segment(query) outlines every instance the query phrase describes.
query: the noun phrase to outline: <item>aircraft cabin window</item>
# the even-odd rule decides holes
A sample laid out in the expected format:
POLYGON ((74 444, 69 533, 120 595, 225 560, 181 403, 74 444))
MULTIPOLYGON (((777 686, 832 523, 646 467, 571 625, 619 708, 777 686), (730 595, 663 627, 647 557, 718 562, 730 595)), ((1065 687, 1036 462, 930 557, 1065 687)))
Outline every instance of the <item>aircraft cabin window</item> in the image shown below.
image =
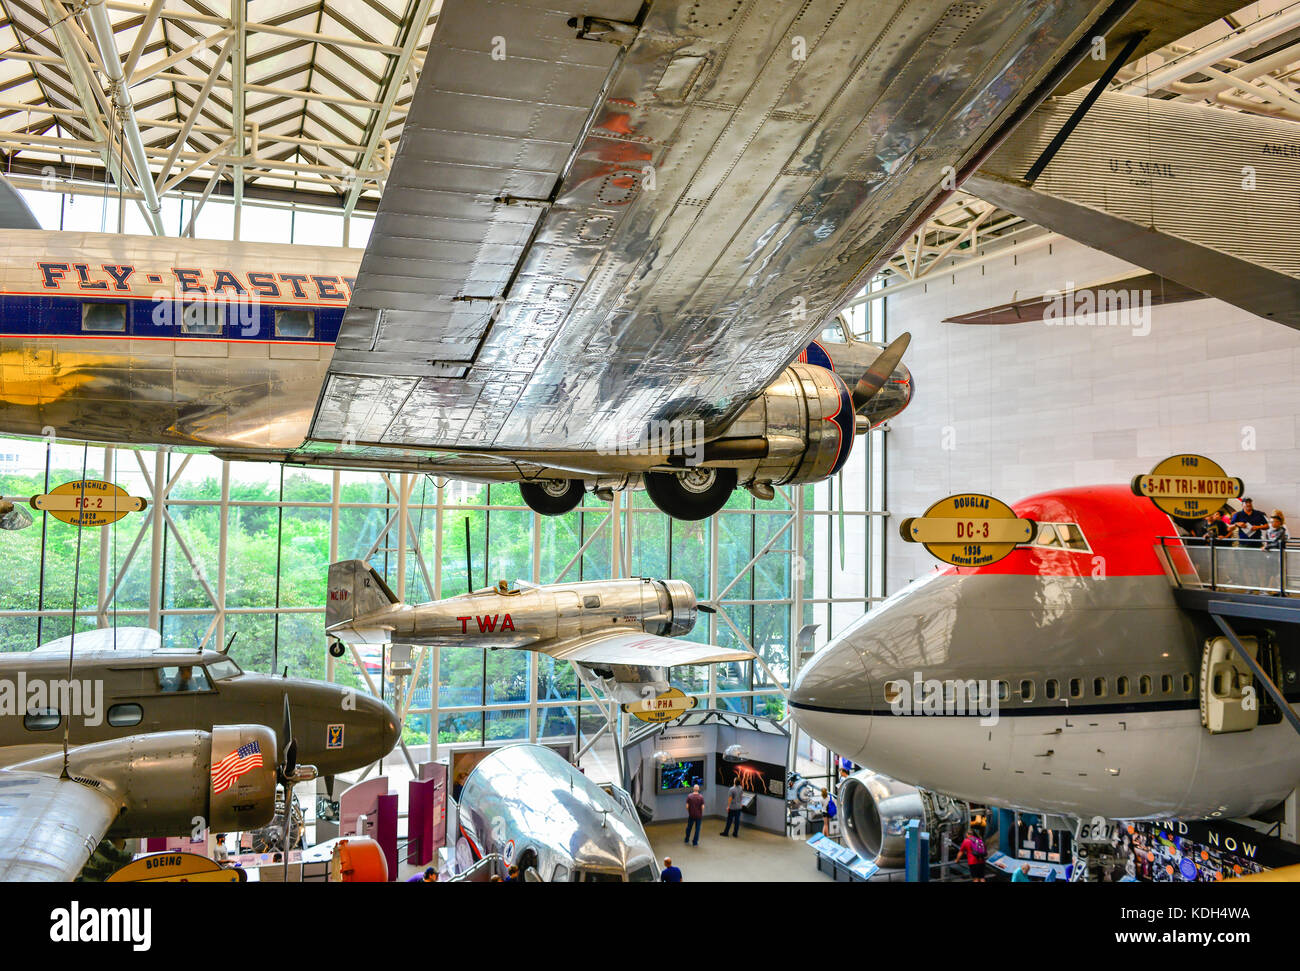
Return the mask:
POLYGON ((1009 683, 1004 680, 997 681, 997 696, 999 701, 1006 701, 1009 697, 1009 683))
POLYGON ((126 333, 126 303, 82 303, 82 331, 126 333))
POLYGON ((561 864, 557 864, 553 872, 552 878, 552 882, 569 882, 570 876, 568 868, 561 864))
POLYGON ((1099 698, 1107 696, 1107 679, 1103 677, 1094 678, 1093 689, 1094 696, 1099 698))
POLYGON ((1150 676, 1145 675, 1140 677, 1139 685, 1139 693, 1142 695, 1150 695, 1152 692, 1152 680, 1150 676))
POLYGON ((601 605, 601 599, 599 595, 584 595, 583 600, 583 607, 589 609, 599 608, 601 605))
POLYGON ((1069 683, 1070 695, 1073 698, 1082 698, 1083 690, 1082 680, 1079 678, 1072 678, 1069 683))
POLYGON ((621 874, 612 872, 596 871, 584 871, 583 876, 584 882, 624 882, 621 874))
POLYGON ((275 310, 275 337, 304 338, 309 339, 315 337, 315 314, 313 310, 275 310))
POLYGON ((50 731, 58 728, 61 723, 61 715, 57 709, 43 708, 26 714, 23 721, 25 729, 29 731, 50 731))
POLYGON ((902 697, 906 683, 901 681, 889 681, 884 684, 883 693, 886 704, 892 704, 902 697))
POLYGON ((628 882, 655 882, 655 874, 653 868, 648 864, 644 864, 630 871, 628 878, 628 882))
POLYGON ((1129 678, 1126 676, 1118 676, 1116 683, 1116 691, 1118 696, 1127 696, 1129 693, 1129 678))
POLYGON ((1190 694, 1193 690, 1193 682, 1192 675, 1188 673, 1184 673, 1182 677, 1183 689, 1183 693, 1190 694))
POLYGON ((1173 689, 1173 679, 1171 675, 1161 675, 1161 689, 1162 693, 1170 693, 1173 689))
POLYGON ((134 703, 124 703, 111 706, 107 713, 107 722, 114 727, 129 727, 137 725, 142 721, 142 706, 134 703))
POLYGON ((1044 523, 1039 525, 1038 533, 1033 545, 1052 548, 1059 547, 1061 544, 1054 525, 1049 523, 1044 523))
POLYGON ((182 665, 157 669, 159 689, 166 693, 207 691, 211 688, 203 668, 197 665, 182 665))
POLYGON ((183 306, 181 314, 181 330, 182 334, 205 335, 219 335, 223 332, 224 316, 224 307, 219 303, 193 302, 183 306))
POLYGON ((1031 680, 1022 680, 1020 684, 1020 693, 1023 702, 1028 702, 1033 700, 1035 693, 1035 682, 1031 680))
POLYGON ((242 671, 232 659, 224 659, 207 666, 207 673, 212 681, 224 681, 242 675, 242 671))
POLYGON ((1045 697, 1049 700, 1055 700, 1059 698, 1059 683, 1057 679, 1048 679, 1045 684, 1045 697))

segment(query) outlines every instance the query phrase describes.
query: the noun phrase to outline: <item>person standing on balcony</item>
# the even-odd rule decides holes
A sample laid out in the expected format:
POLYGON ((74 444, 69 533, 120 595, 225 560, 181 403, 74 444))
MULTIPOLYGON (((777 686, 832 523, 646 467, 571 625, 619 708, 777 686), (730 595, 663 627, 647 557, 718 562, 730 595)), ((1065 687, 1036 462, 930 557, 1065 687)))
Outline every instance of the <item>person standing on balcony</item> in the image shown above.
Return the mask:
POLYGON ((1232 528, 1235 532, 1242 546, 1259 548, 1261 544, 1261 533, 1267 528, 1269 524, 1263 513, 1255 509, 1251 498, 1247 497, 1243 499, 1243 508, 1232 517, 1232 528))
POLYGON ((1269 526, 1263 532, 1264 549, 1277 551, 1284 549, 1289 538, 1288 532, 1285 525, 1285 517, 1281 510, 1275 508, 1270 515, 1269 526))

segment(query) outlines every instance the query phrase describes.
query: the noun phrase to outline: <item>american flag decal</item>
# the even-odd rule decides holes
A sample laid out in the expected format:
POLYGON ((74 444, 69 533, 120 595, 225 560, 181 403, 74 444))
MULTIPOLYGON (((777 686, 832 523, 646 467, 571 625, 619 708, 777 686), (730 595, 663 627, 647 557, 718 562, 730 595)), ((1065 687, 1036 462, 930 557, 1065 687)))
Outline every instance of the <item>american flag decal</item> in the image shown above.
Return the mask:
POLYGON ((256 740, 242 746, 212 766, 212 791, 217 794, 226 791, 239 777, 255 768, 261 768, 263 763, 260 745, 256 740))

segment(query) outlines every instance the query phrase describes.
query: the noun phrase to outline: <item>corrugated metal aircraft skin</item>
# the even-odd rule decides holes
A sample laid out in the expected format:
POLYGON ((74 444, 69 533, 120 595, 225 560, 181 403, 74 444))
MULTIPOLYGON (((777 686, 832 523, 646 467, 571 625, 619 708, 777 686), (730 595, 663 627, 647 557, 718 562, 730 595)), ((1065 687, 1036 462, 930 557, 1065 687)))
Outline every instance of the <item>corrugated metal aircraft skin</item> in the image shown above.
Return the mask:
MULTIPOLYGON (((564 14, 526 3, 447 1, 443 9, 312 429, 319 439, 447 447, 598 449, 634 441, 649 419, 698 417, 712 436, 778 375, 941 194, 946 166, 960 171, 1109 6, 1087 0, 813 2, 791 5, 749 0, 652 3, 636 28, 579 40, 564 14)), ((608 21, 630 21, 640 4, 610 0, 587 12, 608 21)))
MULTIPOLYGON (((979 196, 1032 221, 1258 315, 1300 329, 1300 216, 1293 193, 1297 148, 1293 122, 1194 104, 1112 93, 1102 94, 1032 186, 1021 180, 1078 104, 1083 92, 1049 101, 1032 113, 964 186, 979 196)), ((1052 285, 1059 290, 1070 285, 1062 279, 1052 285)))

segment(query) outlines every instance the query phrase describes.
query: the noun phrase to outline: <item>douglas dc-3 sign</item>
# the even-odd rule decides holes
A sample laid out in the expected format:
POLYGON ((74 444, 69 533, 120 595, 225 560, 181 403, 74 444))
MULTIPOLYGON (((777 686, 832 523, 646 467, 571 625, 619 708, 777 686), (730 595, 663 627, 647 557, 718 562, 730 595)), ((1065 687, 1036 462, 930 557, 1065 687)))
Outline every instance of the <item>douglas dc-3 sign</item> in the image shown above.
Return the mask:
POLYGON ((1150 473, 1134 477, 1130 485, 1134 494, 1149 497, 1160 510, 1173 517, 1188 519, 1201 519, 1219 509, 1229 498, 1238 498, 1244 493, 1244 484, 1240 478, 1227 476, 1223 468, 1211 459, 1195 454, 1174 455, 1162 461, 1150 473))
POLYGON ((935 557, 954 566, 985 566, 1004 558, 1018 545, 1030 542, 1037 533, 1037 525, 1033 520, 1018 518, 1010 507, 996 498, 980 494, 963 493, 947 497, 930 506, 922 517, 906 518, 899 526, 903 541, 921 543, 935 557))

